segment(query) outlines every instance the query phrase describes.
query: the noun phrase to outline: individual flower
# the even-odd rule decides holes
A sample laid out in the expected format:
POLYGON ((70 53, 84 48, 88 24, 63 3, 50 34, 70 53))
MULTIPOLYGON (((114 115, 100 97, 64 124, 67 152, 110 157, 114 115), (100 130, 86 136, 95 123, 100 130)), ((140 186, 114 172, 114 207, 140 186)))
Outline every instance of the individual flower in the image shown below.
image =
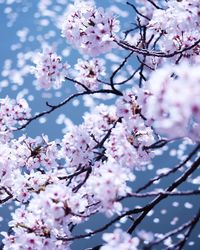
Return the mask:
POLYGON ((60 57, 50 48, 45 48, 47 49, 44 49, 43 53, 38 53, 34 61, 35 65, 36 64, 35 68, 33 68, 33 72, 35 75, 37 79, 37 85, 39 88, 43 88, 47 90, 51 88, 57 89, 62 87, 62 82, 65 80, 66 70, 69 66, 67 64, 63 64, 60 57))
POLYGON ((91 2, 87 1, 76 1, 75 4, 67 14, 66 18, 63 23, 62 30, 62 36, 66 38, 68 42, 82 53, 87 55, 94 56, 104 53, 112 49, 115 45, 114 41, 116 32, 120 31, 119 30, 119 23, 111 13, 105 12, 103 8, 96 8, 91 2))

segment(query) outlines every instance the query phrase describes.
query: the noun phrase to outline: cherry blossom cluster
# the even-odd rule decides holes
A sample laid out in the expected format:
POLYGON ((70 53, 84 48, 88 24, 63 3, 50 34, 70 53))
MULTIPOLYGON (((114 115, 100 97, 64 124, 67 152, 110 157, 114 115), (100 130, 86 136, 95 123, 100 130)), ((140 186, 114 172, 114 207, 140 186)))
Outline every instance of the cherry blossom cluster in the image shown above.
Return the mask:
MULTIPOLYGON (((76 65, 75 64, 75 69, 77 72, 75 80, 79 82, 89 89, 91 90, 95 90, 98 89, 99 82, 97 81, 101 78, 100 77, 105 75, 105 71, 104 62, 102 59, 93 59, 85 61, 81 59, 78 59, 78 61, 76 65)), ((84 88, 77 84, 76 85, 77 89, 79 90, 84 88)))
POLYGON ((105 131, 109 131, 113 126, 118 119, 118 117, 116 113, 116 107, 111 105, 109 106, 104 104, 100 104, 100 105, 94 107, 91 112, 89 112, 85 113, 83 117, 84 121, 84 124, 86 128, 89 133, 94 135, 95 140, 100 141, 104 138, 105 134, 105 131))
POLYGON ((196 58, 196 64, 192 65, 185 61, 184 61, 178 65, 166 65, 158 69, 151 74, 148 84, 148 90, 144 94, 143 98, 144 110, 146 107, 145 115, 154 126, 158 132, 163 133, 170 138, 189 136, 193 141, 200 141, 200 97, 200 90, 199 86, 200 82, 200 69, 199 58, 196 58))
POLYGON ((119 21, 114 18, 110 12, 105 12, 103 8, 97 8, 89 1, 77 1, 72 7, 68 13, 62 27, 62 36, 66 38, 68 42, 82 53, 87 55, 94 56, 104 53, 112 49, 115 45, 114 41, 115 35, 119 30, 119 21))
POLYGON ((15 211, 12 216, 12 219, 8 225, 13 227, 13 235, 7 235, 7 233, 3 233, 5 238, 4 241, 4 249, 57 249, 61 250, 68 249, 69 243, 58 239, 58 237, 66 236, 64 237, 71 236, 70 230, 70 226, 83 220, 82 212, 83 213, 87 204, 88 204, 86 198, 81 197, 80 192, 72 195, 71 189, 67 187, 64 183, 61 182, 56 184, 48 185, 38 194, 33 194, 33 197, 27 207, 22 206, 15 211))
POLYGON ((5 144, 0 143, 0 186, 4 188, 4 192, 1 192, 0 197, 2 199, 7 198, 8 194, 12 194, 10 198, 15 198, 20 201, 27 201, 28 198, 30 198, 30 192, 28 191, 28 187, 27 183, 26 176, 23 175, 17 164, 18 159, 14 149, 7 143, 5 144))
POLYGON ((147 148, 149 146, 154 142, 153 130, 147 125, 146 125, 144 120, 140 114, 140 108, 136 99, 137 89, 130 90, 125 91, 123 97, 118 98, 116 103, 117 109, 117 115, 122 119, 122 123, 117 123, 115 127, 112 130, 111 135, 105 144, 106 150, 106 155, 111 155, 118 162, 123 166, 131 167, 138 167, 143 164, 145 165, 151 158, 153 156, 147 148))
POLYGON ((35 75, 37 79, 37 86, 40 88, 48 89, 52 88, 56 89, 61 88, 62 84, 62 83, 65 79, 66 74, 66 70, 69 66, 66 64, 62 63, 61 58, 50 48, 45 48, 43 52, 44 53, 38 53, 34 60, 34 62, 36 65, 32 70, 35 75))
POLYGON ((28 138, 24 135, 17 140, 13 140, 12 143, 12 147, 15 151, 16 156, 18 165, 20 167, 25 167, 30 170, 41 166, 47 169, 55 168, 59 167, 56 161, 56 159, 58 156, 58 149, 55 141, 49 142, 48 138, 49 137, 44 135, 40 137, 35 137, 37 138, 33 139, 29 137, 28 138))
MULTIPOLYGON (((58 165, 57 160, 58 151, 55 146, 54 142, 48 143, 48 140, 46 136, 39 138, 33 139, 25 136, 21 136, 18 140, 13 140, 8 143, 0 143, 0 185, 5 187, 6 189, 12 196, 11 198, 15 199, 21 202, 25 202, 29 199, 32 192, 37 192, 45 186, 59 179, 55 176, 62 175, 60 176, 66 175, 66 172, 63 173, 57 170, 58 165), (42 172, 35 170, 41 169, 42 172), (45 137, 45 145, 43 141, 45 137), (44 172, 44 169, 48 171, 44 172)), ((2 192, 2 197, 6 197, 6 192, 2 192)))
POLYGON ((94 154, 93 149, 96 144, 95 142, 90 135, 83 125, 79 125, 81 126, 75 126, 71 129, 65 134, 61 144, 60 157, 65 159, 66 162, 69 169, 71 167, 73 170, 77 168, 81 165, 87 166, 92 160, 94 158, 94 154))
POLYGON ((112 131, 110 138, 106 141, 105 145, 106 149, 106 156, 110 155, 117 161, 122 165, 124 165, 130 168, 134 167, 138 168, 142 165, 145 165, 151 158, 153 156, 150 150, 144 148, 151 145, 154 141, 153 133, 151 129, 145 126, 143 120, 140 118, 136 118, 138 119, 127 122, 123 119, 122 123, 118 123, 112 131))
POLYGON ((6 98, 0 99, 0 141, 4 142, 9 140, 12 136, 12 132, 16 127, 16 125, 22 125, 31 115, 30 116, 30 111, 31 111, 28 105, 28 104, 24 98, 12 99, 11 99, 7 96, 6 98))
POLYGON ((14 150, 10 148, 8 144, 0 142, 0 185, 3 186, 12 185, 11 178, 12 180, 13 171, 16 167, 16 156, 15 158, 14 150))
POLYGON ((119 214, 123 211, 123 206, 117 199, 124 196, 132 190, 127 184, 128 181, 134 181, 135 177, 131 171, 125 167, 123 167, 111 157, 105 162, 100 164, 96 164, 93 168, 94 169, 92 173, 90 178, 88 179, 86 187, 87 193, 92 194, 93 201, 99 203, 98 207, 98 211, 102 212, 108 217, 109 217, 116 213, 119 214))
MULTIPOLYGON (((200 4, 199 0, 187 0, 179 1, 173 0, 167 2, 167 9, 156 9, 153 14, 153 16, 148 26, 155 31, 163 35, 162 36, 158 43, 162 51, 168 52, 172 52, 177 50, 181 50, 188 47, 193 45, 197 41, 200 39, 199 28, 200 30, 200 14, 199 10, 200 8, 200 4)), ((189 57, 193 55, 199 55, 200 51, 200 45, 196 45, 193 49, 183 53, 184 57, 189 57)))
POLYGON ((113 250, 117 249, 130 250, 138 250, 139 244, 139 239, 136 237, 131 237, 131 235, 125 232, 120 229, 115 229, 113 233, 104 233, 102 238, 106 243, 99 249, 102 250, 113 250))

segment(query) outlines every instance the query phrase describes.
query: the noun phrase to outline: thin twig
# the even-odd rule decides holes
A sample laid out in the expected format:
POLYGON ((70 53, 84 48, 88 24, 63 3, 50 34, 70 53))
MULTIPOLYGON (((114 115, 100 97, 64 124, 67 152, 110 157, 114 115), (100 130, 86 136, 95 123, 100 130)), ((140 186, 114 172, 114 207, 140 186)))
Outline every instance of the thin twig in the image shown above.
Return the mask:
POLYGON ((177 50, 171 53, 166 53, 159 51, 154 50, 150 50, 138 48, 137 47, 126 42, 121 40, 121 41, 114 40, 119 46, 127 50, 133 51, 133 52, 147 56, 151 56, 165 58, 170 58, 177 55, 181 54, 193 48, 198 45, 199 45, 200 41, 200 39, 194 43, 194 44, 190 46, 180 50, 177 50))
POLYGON ((187 222, 183 224, 177 228, 165 234, 160 238, 150 243, 150 245, 151 247, 158 244, 162 243, 163 241, 169 237, 171 237, 177 234, 191 226, 192 223, 193 225, 193 221, 197 218, 198 218, 199 214, 199 213, 195 215, 194 218, 193 218, 187 222))
POLYGON ((161 174, 157 176, 152 179, 151 179, 143 186, 136 190, 136 193, 138 193, 146 189, 150 186, 156 181, 160 180, 160 179, 169 175, 169 174, 174 173, 179 169, 185 165, 194 155, 198 152, 200 148, 200 144, 198 144, 194 149, 187 157, 184 161, 175 167, 169 170, 168 172, 164 173, 161 174))
POLYGON ((88 95, 92 95, 100 93, 110 93, 116 95, 122 96, 122 94, 119 90, 113 89, 112 90, 108 89, 101 89, 103 90, 89 91, 83 91, 85 92, 76 93, 67 98, 62 102, 56 105, 52 105, 48 104, 48 107, 50 107, 50 109, 46 111, 44 111, 30 118, 26 119, 27 121, 26 123, 14 130, 14 131, 18 131, 23 129, 27 127, 31 122, 47 114, 49 114, 61 107, 68 103, 69 102, 73 99, 80 96, 88 95))
MULTIPOLYGON (((135 229, 142 221, 145 218, 149 211, 150 211, 159 203, 169 195, 166 194, 162 194, 160 195, 152 201, 142 213, 142 214, 137 217, 137 218, 128 230, 128 233, 132 233, 135 229)), ((178 178, 164 191, 166 192, 170 192, 174 190, 176 188, 182 183, 198 168, 200 164, 200 156, 191 166, 190 168, 189 168, 178 178)))

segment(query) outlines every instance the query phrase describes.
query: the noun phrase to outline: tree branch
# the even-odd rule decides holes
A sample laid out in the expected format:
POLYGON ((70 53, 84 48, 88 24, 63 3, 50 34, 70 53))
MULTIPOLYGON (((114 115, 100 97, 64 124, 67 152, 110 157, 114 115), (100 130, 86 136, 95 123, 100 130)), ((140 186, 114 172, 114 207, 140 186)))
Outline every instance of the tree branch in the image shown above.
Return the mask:
MULTIPOLYGON (((154 207, 169 195, 166 194, 162 194, 160 195, 152 201, 142 213, 134 222, 130 228, 128 229, 128 233, 132 233, 135 229, 142 221, 150 210, 154 207)), ((164 191, 166 192, 170 192, 174 190, 176 188, 182 183, 198 168, 200 164, 200 156, 192 165, 187 171, 186 171, 178 178, 164 191)))

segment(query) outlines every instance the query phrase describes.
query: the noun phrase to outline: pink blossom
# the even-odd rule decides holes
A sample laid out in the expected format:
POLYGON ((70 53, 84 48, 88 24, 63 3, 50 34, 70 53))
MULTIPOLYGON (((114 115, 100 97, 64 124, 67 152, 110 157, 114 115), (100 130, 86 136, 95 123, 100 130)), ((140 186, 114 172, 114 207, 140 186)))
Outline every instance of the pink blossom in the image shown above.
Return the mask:
POLYGON ((37 86, 40 88, 48 89, 52 88, 56 89, 61 88, 63 80, 64 82, 65 80, 66 70, 69 66, 67 64, 63 64, 60 57, 51 49, 49 48, 45 48, 47 49, 44 49, 43 53, 38 53, 38 54, 35 59, 34 64, 35 62, 36 66, 34 69, 33 67, 33 72, 35 75, 37 79, 37 86))
MULTIPOLYGON (((174 0, 172 1, 168 1, 166 10, 157 9, 154 11, 152 19, 149 23, 149 27, 158 32, 163 34, 161 38, 158 42, 159 46, 161 50, 167 52, 171 52, 177 50, 181 50, 190 46, 194 44, 198 40, 200 39, 199 31, 200 25, 200 19, 199 12, 200 4, 198 0, 188 0, 178 1, 174 0)), ((192 49, 183 53, 183 56, 190 57, 195 55, 199 55, 200 51, 200 46, 198 45, 192 49)))
POLYGON ((21 125, 25 123, 26 119, 30 118, 30 111, 31 111, 26 100, 22 98, 18 98, 17 100, 6 97, 7 98, 0 99, 0 141, 4 142, 9 141, 10 138, 12 138, 12 132, 16 127, 16 125, 21 125))
POLYGON ((67 14, 66 18, 63 23, 62 32, 62 36, 65 37, 70 44, 81 52, 81 53, 90 55, 95 56, 108 51, 115 47, 115 43, 113 42, 115 37, 115 33, 119 31, 119 22, 109 13, 104 11, 103 8, 97 8, 90 3, 92 2, 87 1, 81 2, 77 1, 75 4, 67 14))
MULTIPOLYGON (((97 81, 101 78, 100 77, 105 75, 105 71, 104 62, 102 59, 94 59, 86 61, 84 61, 80 59, 78 59, 78 61, 76 65, 75 64, 75 68, 77 72, 75 80, 76 80, 82 84, 86 87, 91 90, 95 90, 98 89, 99 82, 97 81)), ((83 89, 83 87, 77 84, 76 85, 77 89, 79 90, 83 89)))
POLYGON ((139 240, 137 237, 133 237, 132 239, 131 235, 125 232, 120 229, 115 229, 113 233, 104 233, 102 238, 107 243, 100 248, 102 250, 115 250, 116 248, 126 250, 138 250, 139 240))
POLYGON ((195 128, 195 127, 199 125, 200 119, 200 87, 199 89, 200 76, 199 72, 200 66, 199 64, 194 65, 190 65, 186 60, 179 65, 175 66, 166 65, 152 73, 149 80, 149 92, 147 95, 146 102, 143 107, 146 108, 145 115, 146 117, 154 122, 154 127, 161 133, 166 134, 169 138, 173 138, 187 136, 191 137, 195 140, 199 141, 199 134, 195 128), (192 129, 191 125, 192 123, 194 127, 192 129), (195 136, 191 136, 194 132, 195 136))

